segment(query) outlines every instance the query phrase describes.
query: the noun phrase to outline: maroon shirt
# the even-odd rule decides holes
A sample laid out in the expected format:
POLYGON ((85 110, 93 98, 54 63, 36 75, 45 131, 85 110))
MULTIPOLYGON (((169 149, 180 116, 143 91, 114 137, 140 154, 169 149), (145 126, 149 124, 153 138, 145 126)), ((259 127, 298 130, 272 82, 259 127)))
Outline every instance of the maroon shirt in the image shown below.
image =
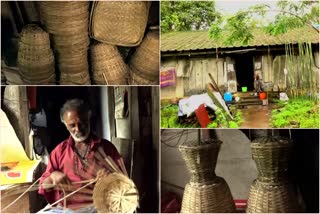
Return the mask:
MULTIPOLYGON (((71 136, 66 140, 61 143, 51 152, 46 170, 43 174, 40 179, 40 187, 38 193, 44 196, 49 203, 53 203, 59 199, 63 197, 63 192, 55 190, 49 191, 45 191, 42 187, 43 180, 49 176, 53 171, 61 171, 73 182, 81 181, 90 179, 95 178, 93 171, 103 168, 102 163, 95 158, 94 154, 99 146, 101 146, 106 154, 106 155, 110 156, 118 165, 118 161, 121 157, 114 145, 110 142, 106 140, 91 134, 88 154, 86 160, 90 167, 85 166, 81 163, 80 158, 76 153, 74 149, 74 141, 71 136)), ((92 202, 90 195, 82 193, 78 193, 71 196, 67 198, 67 206, 72 204, 74 205, 83 203, 92 202)), ((72 185, 77 188, 79 188, 85 184, 72 185)), ((93 185, 89 187, 85 187, 88 188, 93 189, 93 185)))

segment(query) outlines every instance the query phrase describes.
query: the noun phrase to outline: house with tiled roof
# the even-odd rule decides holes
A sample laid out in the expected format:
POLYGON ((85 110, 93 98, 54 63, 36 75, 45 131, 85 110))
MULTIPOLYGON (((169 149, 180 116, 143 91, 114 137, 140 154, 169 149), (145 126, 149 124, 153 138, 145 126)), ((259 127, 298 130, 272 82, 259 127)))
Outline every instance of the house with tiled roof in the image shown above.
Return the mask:
POLYGON ((200 93, 206 91, 206 86, 210 81, 208 73, 210 73, 221 90, 224 91, 237 92, 244 86, 250 91, 254 90, 254 77, 259 76, 262 80, 266 90, 281 90, 286 82, 286 78, 284 70, 290 71, 286 66, 286 50, 297 56, 299 55, 298 44, 307 44, 312 47, 314 69, 319 71, 319 33, 314 29, 310 27, 304 27, 290 30, 284 34, 273 36, 266 33, 261 29, 257 29, 253 31, 253 37, 246 46, 239 42, 229 45, 222 42, 211 39, 207 31, 172 32, 161 34, 161 71, 174 70, 175 76, 175 84, 166 87, 162 87, 161 94, 162 98, 182 97, 200 93))

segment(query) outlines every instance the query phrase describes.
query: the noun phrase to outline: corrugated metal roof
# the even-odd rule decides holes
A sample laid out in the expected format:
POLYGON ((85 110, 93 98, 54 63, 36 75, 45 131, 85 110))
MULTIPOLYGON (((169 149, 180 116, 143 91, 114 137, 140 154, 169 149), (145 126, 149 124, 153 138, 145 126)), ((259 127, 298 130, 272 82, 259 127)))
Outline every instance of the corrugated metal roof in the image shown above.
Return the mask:
POLYGON ((289 30, 287 33, 281 35, 273 36, 267 34, 260 29, 257 29, 253 31, 254 38, 250 40, 249 45, 241 45, 240 42, 236 42, 234 45, 226 45, 220 42, 215 41, 209 38, 208 31, 200 31, 178 32, 173 32, 161 34, 161 52, 176 51, 183 51, 200 50, 215 49, 216 47, 221 48, 250 47, 265 46, 288 44, 295 44, 300 42, 304 42, 319 43, 319 34, 315 30, 310 27, 304 27, 306 28, 301 28, 289 30))

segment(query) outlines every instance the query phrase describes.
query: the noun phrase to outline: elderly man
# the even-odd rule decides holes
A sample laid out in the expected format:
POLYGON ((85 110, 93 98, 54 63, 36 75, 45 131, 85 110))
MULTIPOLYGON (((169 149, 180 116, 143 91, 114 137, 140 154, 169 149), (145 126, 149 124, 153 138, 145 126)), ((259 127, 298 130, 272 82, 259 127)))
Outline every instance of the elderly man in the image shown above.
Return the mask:
MULTIPOLYGON (((122 160, 118 152, 112 143, 93 134, 90 125, 91 112, 89 108, 82 100, 77 99, 73 99, 67 101, 60 110, 60 116, 61 120, 65 125, 70 134, 70 137, 62 142, 51 152, 48 165, 40 180, 39 194, 44 195, 47 201, 51 204, 58 200, 71 191, 83 186, 82 182, 90 179, 107 175, 107 171, 97 157, 97 153, 101 153, 101 148, 107 156, 109 156, 117 163, 122 160), (61 187, 70 191, 68 192, 63 192, 61 187)), ((66 198, 66 207, 72 210, 78 210, 83 205, 93 203, 90 196, 80 192, 66 198)), ((94 187, 90 186, 91 190, 94 187)), ((88 212, 88 210, 83 211, 88 212)))

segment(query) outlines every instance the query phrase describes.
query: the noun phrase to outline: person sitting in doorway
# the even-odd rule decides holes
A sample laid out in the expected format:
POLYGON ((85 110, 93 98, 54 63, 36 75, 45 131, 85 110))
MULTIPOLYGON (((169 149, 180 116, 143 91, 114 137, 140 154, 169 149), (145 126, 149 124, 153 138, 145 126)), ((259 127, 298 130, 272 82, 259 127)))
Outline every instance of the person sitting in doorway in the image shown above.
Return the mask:
POLYGON ((259 93, 263 91, 262 82, 262 81, 259 76, 260 75, 256 75, 255 78, 255 88, 257 93, 259 93))
MULTIPOLYGON (((100 148, 102 148, 105 154, 111 157, 119 166, 119 161, 123 161, 115 146, 110 142, 97 136, 92 133, 90 123, 91 111, 84 101, 79 99, 73 99, 67 101, 60 110, 60 118, 66 127, 70 134, 69 138, 60 143, 51 153, 49 159, 47 167, 40 179, 40 185, 38 193, 45 197, 49 204, 53 203, 64 197, 67 194, 84 185, 87 180, 107 176, 109 172, 104 167, 101 162, 97 158, 95 153, 99 153, 100 148), (62 191, 61 187, 66 189, 66 191, 62 191), (67 192, 69 186, 69 192, 67 192)), ((95 208, 92 206, 87 209, 83 209, 83 205, 93 204, 91 197, 82 193, 76 193, 66 199, 66 204, 61 203, 56 207, 51 209, 51 212, 59 212, 66 211, 61 207, 65 205, 69 212, 74 212, 72 211, 90 213, 95 212, 95 208)), ((90 185, 89 188, 92 190, 94 186, 90 185)))

